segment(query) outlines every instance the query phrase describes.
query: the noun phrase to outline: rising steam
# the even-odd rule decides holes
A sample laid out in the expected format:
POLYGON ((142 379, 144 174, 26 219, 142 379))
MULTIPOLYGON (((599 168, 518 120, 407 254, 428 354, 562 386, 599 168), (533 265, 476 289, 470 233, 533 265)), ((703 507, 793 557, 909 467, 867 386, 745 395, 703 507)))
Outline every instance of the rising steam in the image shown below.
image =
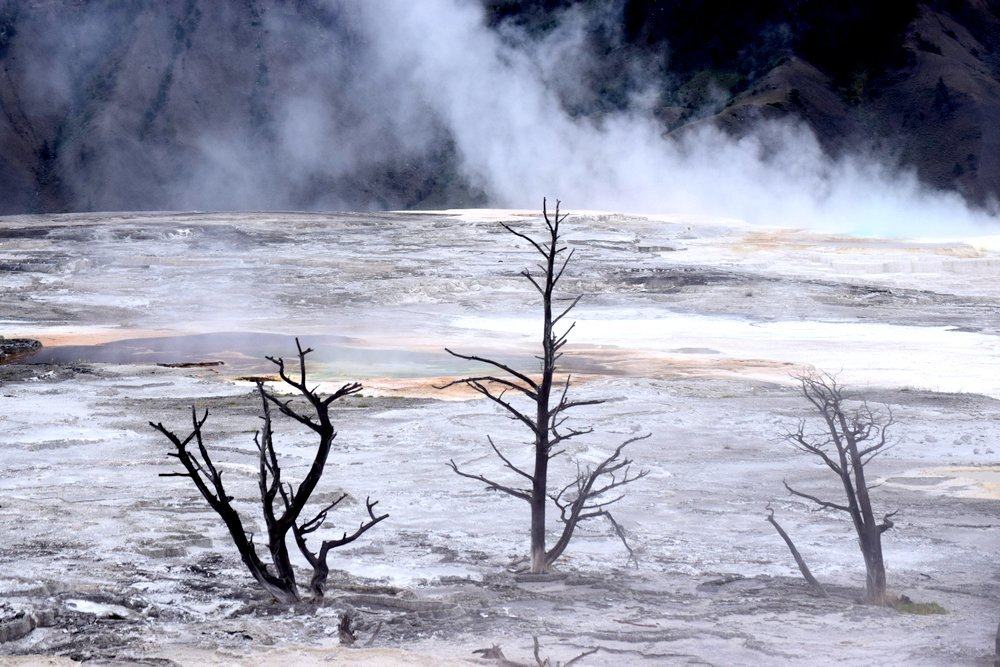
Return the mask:
POLYGON ((572 76, 574 67, 589 56, 583 49, 579 22, 570 20, 542 45, 510 41, 484 26, 482 13, 474 3, 455 0, 427 0, 417 3, 399 1, 361 5, 356 14, 386 69, 407 69, 413 74, 407 94, 411 102, 428 105, 454 136, 465 173, 489 193, 497 205, 531 207, 543 193, 555 193, 579 207, 626 211, 693 213, 742 218, 753 223, 833 229, 868 234, 983 233, 992 216, 971 210, 958 194, 927 191, 911 172, 895 169, 867 155, 830 160, 806 125, 792 122, 763 122, 752 135, 737 140, 706 124, 675 139, 665 137, 662 125, 641 107, 595 120, 572 116, 562 108, 553 81, 572 76), (546 62, 545 52, 558 54, 560 63, 546 62))
POLYGON ((889 235, 966 234, 988 232, 993 215, 970 207, 959 195, 929 190, 887 158, 860 151, 834 160, 826 155, 810 129, 800 122, 761 122, 750 135, 735 139, 706 123, 668 136, 641 91, 663 87, 663 73, 638 61, 627 74, 637 92, 625 109, 591 116, 572 112, 566 101, 589 94, 579 80, 597 61, 585 38, 588 21, 620 26, 620 7, 610 2, 603 17, 567 9, 558 16, 558 26, 543 37, 532 37, 511 26, 488 27, 478 0, 401 0, 322 2, 322 21, 305 10, 311 3, 270 4, 251 22, 218 3, 186 3, 186 9, 109 9, 110 5, 83 5, 73 20, 60 19, 57 13, 20 30, 21 62, 29 61, 19 98, 27 107, 63 109, 85 129, 63 131, 60 156, 64 185, 77 207, 241 210, 379 208, 398 206, 400 199, 384 193, 407 178, 407 167, 455 151, 458 170, 439 177, 483 196, 494 207, 535 208, 543 194, 557 195, 576 208, 736 217, 755 223, 889 235), (81 67, 102 57, 122 71, 103 71, 80 90, 81 67), (235 101, 221 92, 230 80, 239 92, 235 101), (229 33, 257 25, 257 33, 229 33))

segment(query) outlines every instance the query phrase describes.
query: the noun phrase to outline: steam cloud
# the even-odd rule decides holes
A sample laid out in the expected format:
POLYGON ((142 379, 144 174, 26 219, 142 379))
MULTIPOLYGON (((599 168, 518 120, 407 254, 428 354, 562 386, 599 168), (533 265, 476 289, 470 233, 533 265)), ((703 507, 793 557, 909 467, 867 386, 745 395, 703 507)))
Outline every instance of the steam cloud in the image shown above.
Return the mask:
MULTIPOLYGON (((483 192, 495 207, 536 208, 543 194, 558 196, 574 208, 655 213, 681 213, 741 218, 750 222, 886 235, 940 235, 990 232, 991 213, 970 208, 959 195, 928 190, 911 173, 867 154, 830 159, 807 126, 790 121, 761 123, 751 135, 736 139, 706 124, 669 138, 640 93, 627 110, 586 117, 567 110, 566 100, 587 93, 577 88, 580 75, 594 62, 584 32, 587 21, 602 20, 570 10, 563 13, 558 27, 543 38, 531 38, 511 27, 489 28, 476 0, 387 0, 329 4, 337 25, 305 20, 287 8, 270 7, 262 16, 272 51, 282 60, 268 70, 246 58, 246 51, 189 54, 182 65, 173 64, 168 84, 209 95, 230 69, 247 71, 267 85, 254 119, 205 109, 174 94, 162 105, 177 118, 190 119, 170 129, 170 142, 156 142, 160 108, 138 119, 113 108, 102 111, 78 150, 63 158, 72 189, 103 207, 134 208, 129 192, 146 192, 154 206, 179 209, 266 209, 355 207, 370 183, 386 160, 412 164, 453 146, 461 179, 483 192)), ((86 39, 99 46, 114 23, 50 36, 52 52, 86 39)), ((38 64, 51 74, 35 94, 60 95, 68 66, 56 57, 38 64)), ((652 86, 661 74, 638 65, 631 76, 652 86)), ((374 193, 363 202, 373 209, 394 203, 374 193)), ((187 26, 192 32, 212 29, 204 18, 187 26)), ((169 45, 152 43, 144 48, 169 50, 169 45)), ((612 6, 606 19, 612 26, 617 20, 612 6)))
POLYGON ((564 112, 550 82, 561 74, 572 79, 574 63, 584 61, 580 21, 569 21, 555 37, 536 48, 509 46, 497 33, 484 28, 482 14, 474 4, 450 0, 429 0, 413 3, 403 1, 365 4, 360 16, 366 32, 376 43, 384 68, 413 68, 411 95, 418 96, 442 118, 456 140, 464 170, 502 205, 535 206, 542 191, 553 193, 579 207, 625 211, 680 212, 742 218, 755 223, 827 228, 871 234, 899 234, 983 231, 991 216, 971 210, 957 194, 928 192, 913 175, 865 157, 828 159, 811 130, 794 122, 764 122, 753 135, 736 140, 707 125, 674 140, 663 137, 662 126, 642 107, 595 121, 564 112), (559 63, 544 62, 542 51, 559 54, 559 63))

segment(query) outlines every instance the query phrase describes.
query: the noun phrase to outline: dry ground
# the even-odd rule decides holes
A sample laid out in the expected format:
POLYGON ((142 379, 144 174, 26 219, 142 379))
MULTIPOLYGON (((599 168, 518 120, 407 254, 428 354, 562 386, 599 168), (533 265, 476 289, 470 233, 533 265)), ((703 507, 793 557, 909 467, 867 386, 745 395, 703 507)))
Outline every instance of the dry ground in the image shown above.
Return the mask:
MULTIPOLYGON (((593 524, 573 543, 554 581, 525 582, 517 574, 526 546, 526 509, 447 472, 449 457, 481 471, 496 471, 483 438, 489 431, 517 457, 518 434, 490 406, 459 393, 437 394, 432 382, 464 371, 439 351, 443 344, 493 351, 521 364, 530 363, 530 310, 515 276, 527 257, 496 232, 495 219, 531 220, 516 213, 468 212, 453 214, 25 217, 0 220, 2 334, 41 337, 51 356, 0 367, 0 588, 8 620, 21 610, 42 614, 45 626, 0 647, 9 660, 85 660, 232 664, 343 661, 352 664, 442 664, 472 660, 472 650, 498 643, 510 659, 530 660, 532 634, 555 660, 598 648, 583 664, 662 663, 757 664, 989 664, 1000 596, 1000 500, 997 493, 1000 360, 996 339, 1000 266, 994 253, 975 243, 933 244, 857 240, 773 231, 769 237, 724 225, 692 225, 682 220, 580 215, 572 233, 580 260, 569 289, 588 293, 573 362, 580 396, 615 399, 585 415, 598 431, 574 453, 584 461, 639 430, 655 434, 634 447, 633 457, 652 472, 615 511, 639 554, 635 569, 607 524, 593 524), (145 423, 153 418, 182 429, 190 403, 211 409, 208 436, 243 508, 252 512, 255 410, 251 384, 233 378, 261 370, 260 353, 289 354, 293 332, 325 351, 316 368, 327 380, 357 376, 372 388, 337 409, 337 448, 316 502, 342 489, 356 501, 338 512, 337 526, 360 519, 358 500, 371 493, 391 518, 334 558, 335 586, 325 603, 281 609, 254 593, 220 525, 186 481, 156 476, 170 468, 166 445, 145 423), (783 430, 808 412, 786 377, 790 370, 838 361, 844 377, 896 411, 900 444, 875 465, 878 505, 901 511, 885 542, 891 588, 920 602, 937 602, 947 613, 922 617, 857 604, 864 572, 849 528, 840 517, 811 512, 782 491, 783 477, 826 494, 837 491, 828 474, 779 440, 783 430), (780 540, 763 518, 769 500, 832 597, 811 597, 780 540), (338 648, 335 621, 344 609, 354 609, 364 640, 382 623, 371 649, 338 648), (157 361, 224 360, 222 367, 171 369, 157 361)), ((289 473, 302 472, 309 436, 278 423, 289 473)))

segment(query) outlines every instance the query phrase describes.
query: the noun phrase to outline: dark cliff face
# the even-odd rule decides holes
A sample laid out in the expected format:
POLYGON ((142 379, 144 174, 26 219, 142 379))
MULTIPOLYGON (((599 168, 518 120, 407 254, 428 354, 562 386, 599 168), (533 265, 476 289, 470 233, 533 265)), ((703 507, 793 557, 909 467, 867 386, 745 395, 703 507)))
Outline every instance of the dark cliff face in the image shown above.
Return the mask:
MULTIPOLYGON (((420 104, 386 105, 387 89, 407 94, 406 71, 371 71, 377 62, 364 36, 343 16, 342 3, 313 0, 148 1, 9 0, 0 6, 0 212, 148 209, 230 209, 391 208, 488 204, 488 193, 466 181, 445 121, 416 111, 420 104)), ((677 133, 710 121, 739 136, 762 118, 795 117, 809 123, 831 154, 863 148, 894 156, 934 187, 956 190, 981 203, 1000 194, 1000 32, 997 3, 978 0, 861 2, 677 0, 624 0, 612 9, 597 0, 530 2, 484 0, 489 22, 501 33, 512 26, 542 38, 570 11, 584 17, 596 59, 564 104, 573 114, 598 115, 628 107, 634 90, 654 84, 658 93, 655 110, 666 131, 677 133)))
POLYGON ((388 208, 482 202, 482 195, 466 187, 456 173, 448 135, 429 118, 409 120, 391 113, 371 114, 368 105, 387 83, 367 77, 365 43, 340 20, 336 4, 306 1, 269 3, 256 0, 23 1, 5 3, 0 20, 0 212, 92 210, 388 208))
MULTIPOLYGON (((1000 195, 1000 20, 1000 4, 992 0, 943 0, 924 3, 908 0, 826 2, 822 0, 739 2, 731 0, 624 0, 619 31, 610 36, 594 29, 592 37, 613 61, 648 56, 664 74, 658 114, 675 133, 700 122, 715 122, 739 136, 761 118, 794 117, 806 120, 831 154, 862 149, 890 156, 915 169, 924 182, 936 188, 957 190, 974 202, 983 203, 1000 195)), ((571 7, 597 12, 601 3, 585 0, 524 3, 513 0, 487 0, 494 22, 515 21, 541 33, 551 28, 551 17, 571 7)), ((624 71, 620 61, 606 71, 624 71)), ((626 98, 619 87, 616 98, 626 98)))

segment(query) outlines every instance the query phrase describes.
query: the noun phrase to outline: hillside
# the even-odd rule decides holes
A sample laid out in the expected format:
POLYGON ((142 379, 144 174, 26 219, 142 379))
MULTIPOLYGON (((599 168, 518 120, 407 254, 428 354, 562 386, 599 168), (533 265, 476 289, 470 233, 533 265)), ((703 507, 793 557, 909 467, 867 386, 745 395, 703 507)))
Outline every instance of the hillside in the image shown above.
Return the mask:
MULTIPOLYGON (((404 208, 496 203, 488 185, 466 172, 449 123, 420 100, 434 91, 415 90, 405 64, 383 61, 347 3, 180 0, 109 2, 7 0, 0 13, 0 213, 91 210, 404 208)), ((571 17, 581 25, 593 57, 584 69, 556 86, 569 113, 596 118, 628 109, 641 92, 666 131, 677 135, 711 122, 740 137, 763 118, 793 118, 805 120, 831 155, 862 151, 915 168, 923 183, 957 191, 980 204, 1000 194, 1000 36, 996 3, 979 0, 929 2, 838 3, 836 11, 816 1, 746 3, 627 0, 608 12, 607 3, 486 1, 484 18, 507 39, 544 40, 571 17)))

